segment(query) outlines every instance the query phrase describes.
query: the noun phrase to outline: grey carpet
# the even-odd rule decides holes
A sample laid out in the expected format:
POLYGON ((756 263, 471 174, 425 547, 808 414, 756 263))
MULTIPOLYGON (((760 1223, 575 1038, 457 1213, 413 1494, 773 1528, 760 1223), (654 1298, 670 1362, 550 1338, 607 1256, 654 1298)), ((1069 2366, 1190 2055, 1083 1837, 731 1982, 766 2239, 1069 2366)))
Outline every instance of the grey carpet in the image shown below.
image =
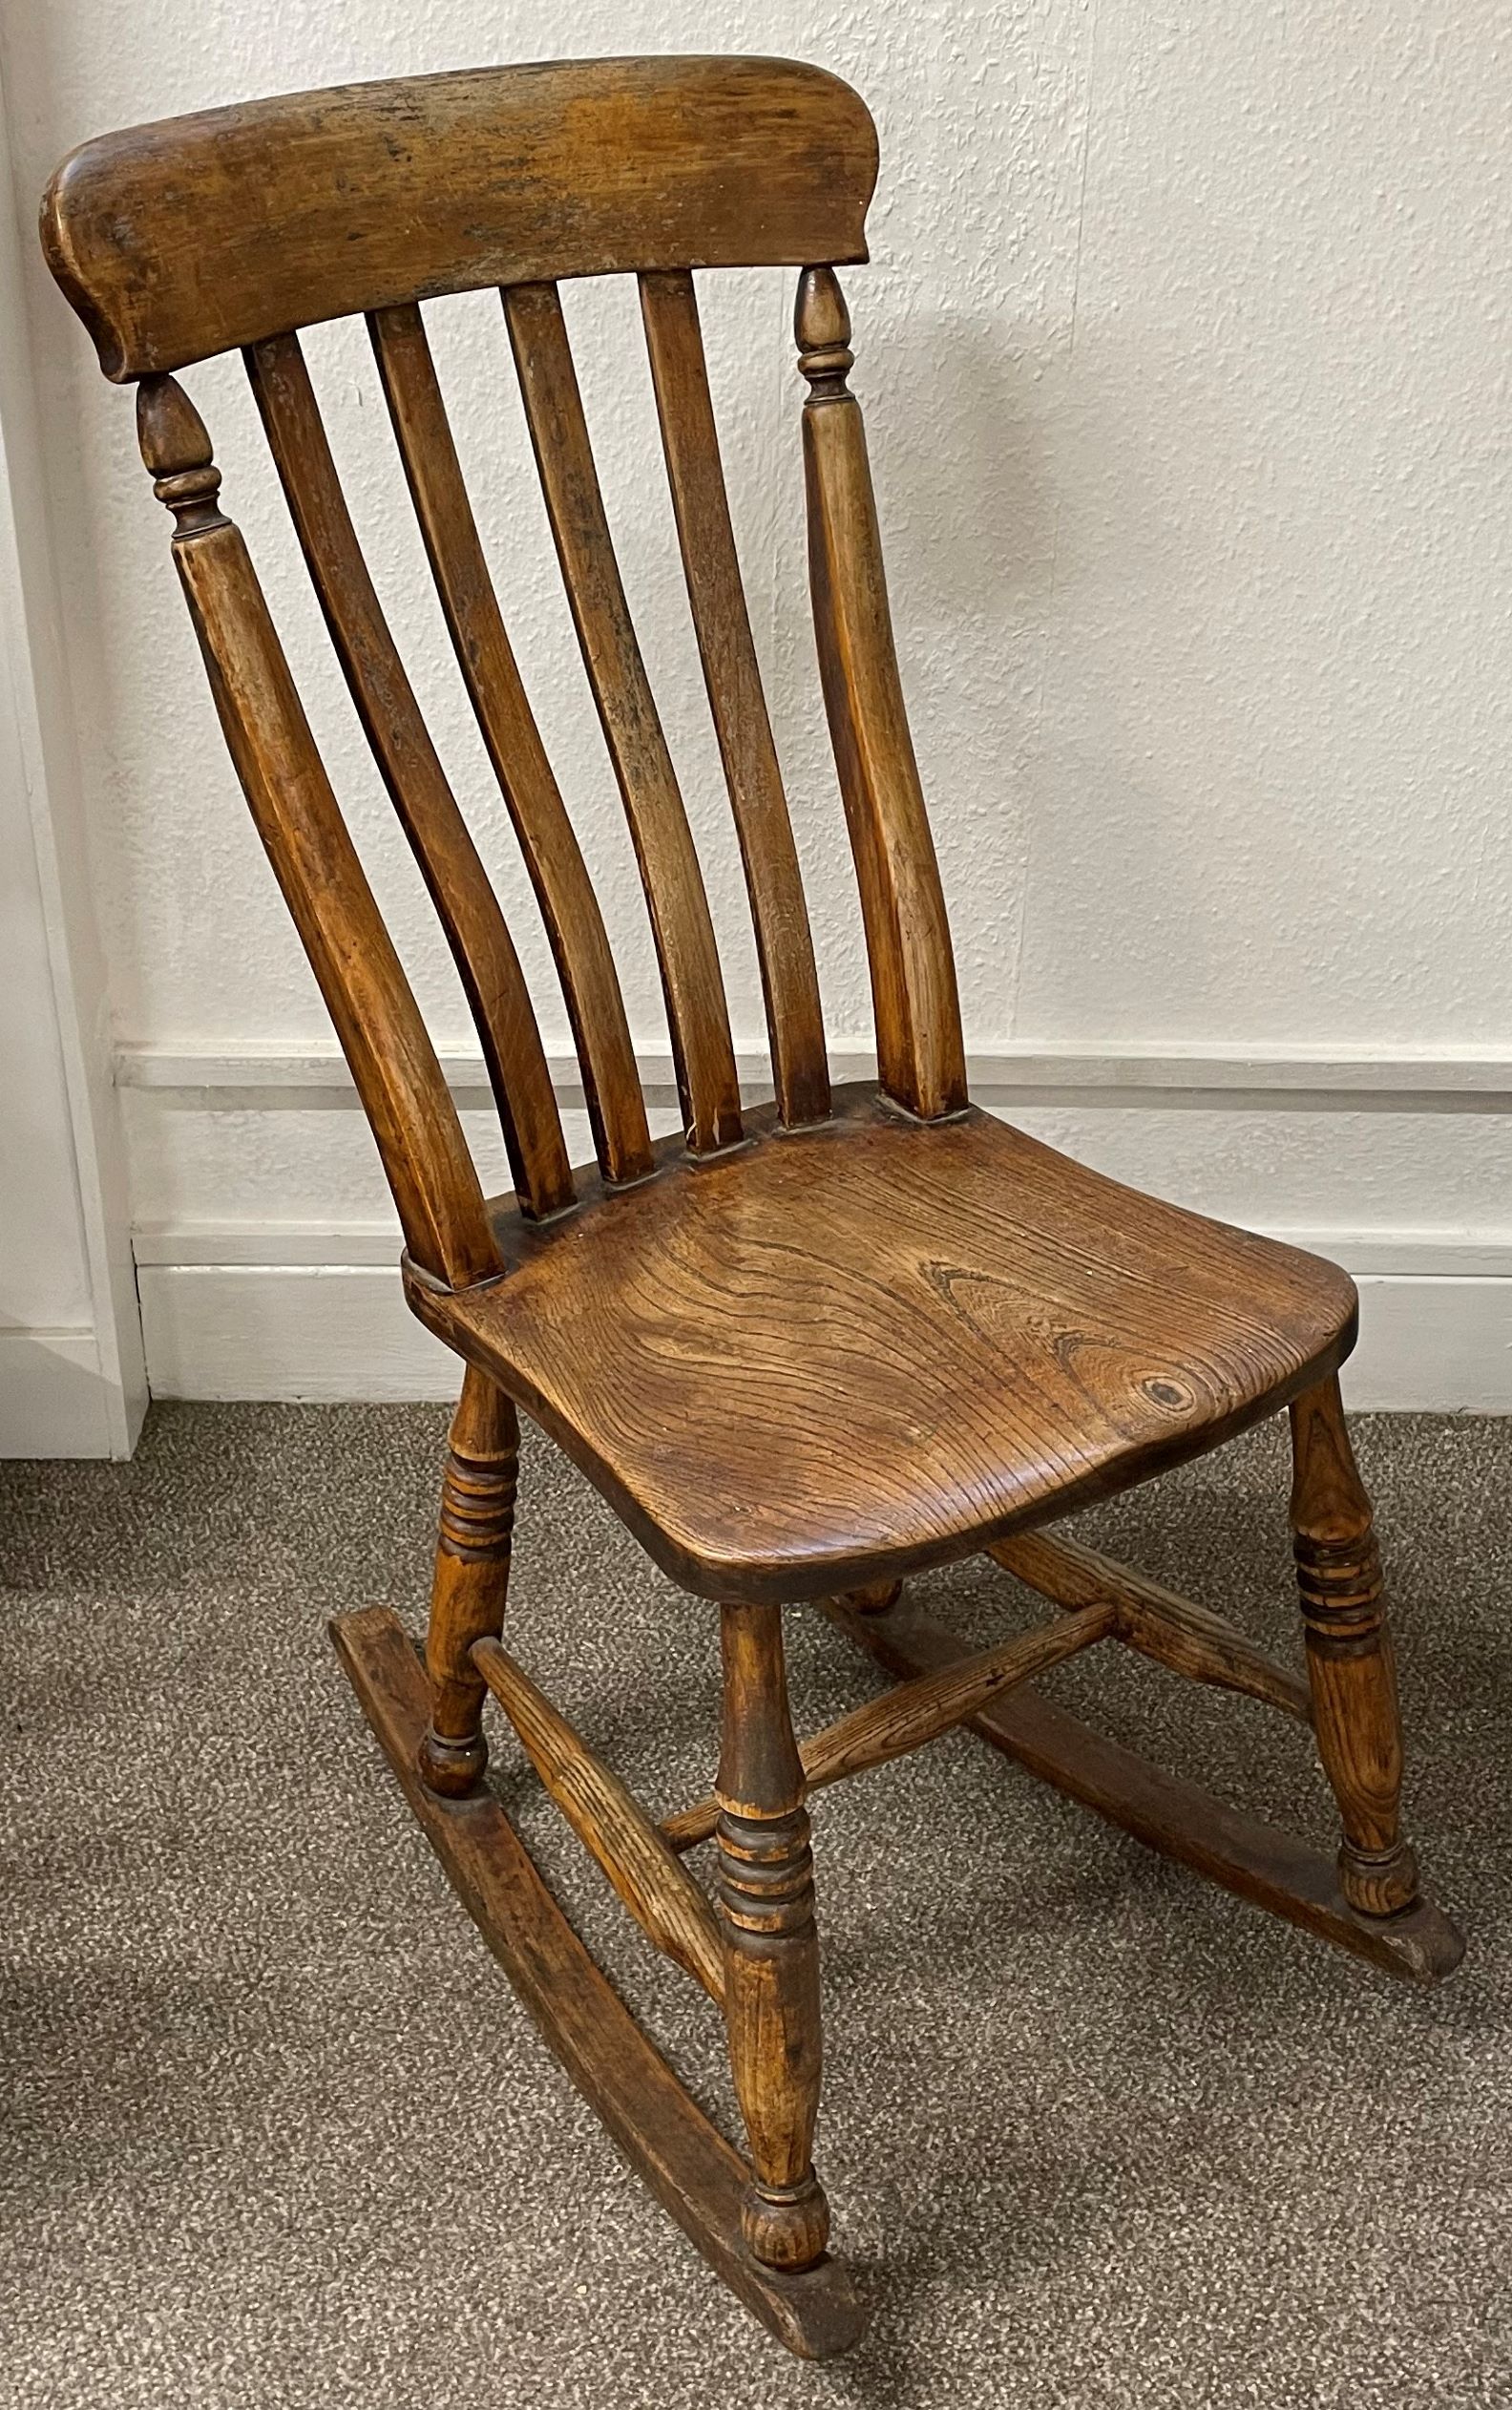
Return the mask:
MULTIPOLYGON (((6 1913, 0 2398, 14 2410, 298 2410, 837 2405, 1209 2405, 1407 2410, 1512 2401, 1512 1754, 1511 1423, 1376 1419, 1361 1429, 1398 1611, 1413 1824, 1436 1891, 1469 1929, 1470 1957, 1450 1985, 1420 1996, 1248 1909, 1109 1832, 963 1734, 816 1802, 830 2052, 820 2157, 846 2247, 878 2302, 869 2338, 844 2362, 801 2369, 747 2319, 629 2175, 525 2019, 442 1878, 368 1736, 324 1637, 329 1611, 384 1598, 420 1621, 443 1416, 434 1408, 159 1407, 133 1465, 0 1467, 6 1913)), ((712 1614, 666 1586, 575 1473, 538 1446, 526 1463, 511 1627, 515 1649, 644 1796, 668 1806, 707 1785, 715 1703, 712 1614)), ((1290 1649, 1283 1454, 1274 1429, 1082 1520, 1082 1529, 1290 1649)), ((1331 1821, 1303 1732, 1106 1651, 1053 1679, 1123 1736, 1328 1840, 1331 1821)), ((710 2105, 728 2105, 708 2004, 643 1946, 502 1745, 498 1782, 589 1938, 710 2105)), ((792 1617, 799 1717, 815 1723, 870 1695, 876 1680, 817 1617, 792 1617)), ((1027 1598, 983 1566, 932 1578, 926 1588, 968 1630, 1028 1616, 1027 1598)))

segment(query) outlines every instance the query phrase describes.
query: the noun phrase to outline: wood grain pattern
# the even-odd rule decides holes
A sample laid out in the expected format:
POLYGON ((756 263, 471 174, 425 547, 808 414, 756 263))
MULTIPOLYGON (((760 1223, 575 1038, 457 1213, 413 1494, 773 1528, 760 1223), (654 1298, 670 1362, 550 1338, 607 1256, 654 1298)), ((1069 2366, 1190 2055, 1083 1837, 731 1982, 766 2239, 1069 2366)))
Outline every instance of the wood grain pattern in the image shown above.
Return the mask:
POLYGON ((494 1279, 501 1269, 476 1174, 428 1033, 340 813, 241 534, 219 507, 220 477, 203 423, 179 387, 166 377, 146 379, 138 389, 138 440, 158 496, 175 515, 174 554, 228 747, 253 818, 306 951, 376 1139, 406 1238, 419 1274, 456 1290, 494 1279))
MULTIPOLYGON (((1165 1771, 1026 1687, 993 1702, 973 1719, 972 1729, 1030 1772, 1150 1847, 1266 1910, 1400 1977, 1426 1984, 1452 1974, 1463 1955, 1464 1940, 1444 1913, 1425 1900, 1391 1919, 1361 1913, 1345 1895, 1334 1861, 1299 1837, 1231 1806, 1198 1785, 1165 1771)), ((906 1596, 896 1610, 884 1615, 858 1616, 838 1601, 827 1602, 825 1612, 862 1650, 901 1680, 953 1662, 966 1645, 906 1596)))
POLYGON ((377 363, 426 549, 458 663, 539 902, 574 1035, 598 1159, 607 1179, 623 1185, 646 1175, 652 1168, 646 1116, 621 993, 599 908, 512 652, 469 498, 420 311, 410 304, 372 314, 369 325, 377 363))
POLYGON ((735 821, 754 924, 780 1119, 790 1127, 824 1119, 830 1109, 830 1091, 818 979, 796 851, 750 629, 726 497, 692 275, 682 270, 640 278, 640 301, 682 555, 711 712, 735 821))
MULTIPOLYGON (((839 1719, 803 1744, 799 1755, 808 1792, 884 1764, 923 1745, 973 1717, 989 1700, 1048 1670, 1115 1632, 1118 1612, 1110 1602, 1092 1602, 1069 1614, 1064 1622, 1014 1636, 1011 1639, 899 1687, 839 1719)), ((712 1796, 663 1821, 661 1833, 672 1850, 682 1852, 713 1835, 720 1812, 719 1798, 712 1796)))
POLYGON ((1126 1645, 1186 1678, 1253 1698, 1305 1722, 1312 1719, 1309 1682, 1274 1661, 1215 1613, 1065 1537, 1036 1532, 993 1543, 986 1553, 1005 1570, 1067 1611, 1082 1611, 1100 1600, 1111 1601, 1118 1613, 1114 1636, 1126 1645))
POLYGON ((44 236, 54 271, 114 377, 142 376, 138 426, 230 751, 350 1066, 402 1217, 410 1303, 467 1365, 446 1470, 425 1673, 385 1612, 341 1617, 336 1643, 411 1807, 461 1895, 584 2095, 728 2284, 798 2353, 843 2349, 862 2323, 853 2291, 825 2252, 830 2213, 811 2163, 823 2054, 808 1787, 881 1763, 963 1719, 1031 1770, 1177 1859, 1382 1966, 1429 1980, 1454 1966, 1460 1936, 1422 1898, 1398 1819, 1401 1743, 1369 1507, 1348 1447, 1334 1377, 1355 1336, 1355 1292, 1336 1267, 1124 1189, 971 1108, 942 889, 904 708, 837 261, 862 257, 875 141, 862 104, 831 77, 776 61, 661 58, 498 70, 264 102, 110 137, 65 161, 48 198, 44 236), (797 306, 811 596, 822 685, 863 904, 881 1086, 828 1091, 812 949, 733 544, 691 271, 757 261, 802 267, 797 306), (724 1681, 717 1798, 671 1821, 680 1842, 716 1826, 718 1923, 665 1836, 501 1648, 521 1405, 564 1446, 675 1581, 720 1605, 724 1681), (498 283, 562 575, 647 892, 685 1129, 651 1147, 604 928, 503 629, 419 315, 422 298, 498 283), (486 1205, 430 1043, 339 812, 197 413, 162 369, 241 345, 346 678, 464 971, 510 1135, 515 1194, 486 1205), (694 842, 620 579, 556 281, 613 269, 636 271, 695 630, 751 896, 777 1068, 778 1102, 743 1116, 721 970, 694 842), (545 913, 582 1061, 599 1168, 571 1172, 519 969, 365 568, 298 346, 302 324, 365 312, 452 642, 545 913), (1039 1527, 1204 1451, 1290 1404, 1295 1454, 1292 1522, 1310 1692, 1205 1611, 1039 1527), (1145 1764, 1039 1699, 1026 1677, 1102 1637, 1312 1720, 1345 1830, 1339 1867, 1145 1764), (494 1687, 544 1780, 644 1928, 722 2001, 750 2167, 713 2131, 584 1955, 483 1784, 482 1691, 494 1687), (795 1745, 783 1664, 783 1604, 811 1597, 908 1687, 795 1745), (899 1594, 904 1575, 986 1548, 1063 1608, 1060 1621, 974 1655, 899 1594))
POLYGON ((717 947, 693 839, 628 608, 610 536, 558 296, 554 285, 529 285, 505 291, 504 306, 537 466, 578 641, 628 820, 649 908, 668 1015, 670 1040, 688 1145, 697 1153, 736 1144, 742 1134, 738 1081, 717 947))
POLYGON ((799 2273, 764 2266, 744 2245, 740 2215, 749 2170, 675 2077, 573 1932, 495 1798, 487 1790, 457 1804, 439 1799, 420 1783, 414 1767, 429 1703, 424 1675, 397 1616, 383 1607, 341 1615, 329 1626, 338 1656, 413 1813, 466 1910, 550 2046, 636 2171, 731 2290, 789 2351, 804 2358, 823 2358, 847 2350, 864 2330, 869 2313, 846 2266, 827 2256, 799 2273))
POLYGON ((365 733, 441 920, 477 1028, 517 1194, 527 1213, 548 1216, 573 1202, 574 1187, 552 1083, 527 985, 499 905, 449 783, 379 602, 345 498, 297 335, 274 337, 247 352, 248 374, 303 551, 365 733))
POLYGON ((105 374, 118 380, 173 369, 306 325, 438 294, 612 271, 865 260, 864 218, 876 174, 876 134, 861 99, 837 78, 807 64, 749 57, 666 56, 499 67, 336 88, 220 108, 86 142, 59 166, 43 204, 42 236, 52 270, 94 340, 105 374))
POLYGON ((723 2004, 726 1989, 720 1928, 708 1900, 620 1778, 597 1757, 494 1638, 483 1638, 474 1645, 473 1662, 492 1694, 502 1706, 549 1793, 649 1938, 723 2004))
POLYGON ((812 2169, 812 2150, 822 2069, 822 2035, 812 1864, 803 1772, 791 1727, 785 1674, 781 1609, 726 1605, 721 1612, 724 1705, 717 1791, 721 1809, 717 1830, 725 1967, 725 2008, 733 2078, 751 2150, 752 2178, 742 2206, 743 2233, 754 2258, 766 2266, 795 2270, 812 2265, 824 2252, 830 2223, 829 2204, 812 2169))
POLYGON ((480 1785, 488 1763, 481 1718, 484 1686, 471 1657, 474 1642, 500 1631, 506 1603, 518 1469, 518 1423, 513 1403, 492 1381, 470 1365, 452 1416, 442 1490, 426 1654, 433 1705, 418 1761, 421 1777, 436 1793, 452 1798, 467 1796, 480 1785))
POLYGON ((1319 1754, 1338 1804, 1345 1835, 1340 1854, 1340 1884, 1354 1906, 1363 1913, 1390 1916, 1412 1905, 1419 1889, 1415 1855, 1399 1828, 1402 1745, 1392 1640, 1382 1603, 1382 1581, 1370 1505, 1358 1475, 1334 1377, 1292 1401, 1291 1412, 1294 1474, 1291 1507, 1293 1545, 1319 1754))
POLYGON ((794 320, 800 369, 809 387, 802 416, 811 599, 822 685, 866 923, 881 1082, 886 1092, 923 1120, 958 1112, 967 1101, 965 1063, 954 959, 939 877, 899 677, 861 411, 846 381, 852 363, 850 315, 831 267, 809 267, 801 278, 794 320))
POLYGON ((920 1127, 858 1088, 836 1090, 834 1118, 811 1131, 778 1132, 769 1108, 750 1113, 751 1147, 701 1164, 663 1146, 660 1177, 619 1198, 588 1187, 576 1214, 534 1231, 504 1201, 494 1224, 512 1271, 498 1291, 450 1300, 412 1282, 414 1310, 461 1353, 492 1372, 571 1452, 678 1582, 702 1596, 781 1600, 824 1596, 955 1557, 1198 1452, 1274 1408, 1347 1352, 1355 1327, 1354 1286, 1336 1267, 1135 1194, 979 1112, 920 1127))

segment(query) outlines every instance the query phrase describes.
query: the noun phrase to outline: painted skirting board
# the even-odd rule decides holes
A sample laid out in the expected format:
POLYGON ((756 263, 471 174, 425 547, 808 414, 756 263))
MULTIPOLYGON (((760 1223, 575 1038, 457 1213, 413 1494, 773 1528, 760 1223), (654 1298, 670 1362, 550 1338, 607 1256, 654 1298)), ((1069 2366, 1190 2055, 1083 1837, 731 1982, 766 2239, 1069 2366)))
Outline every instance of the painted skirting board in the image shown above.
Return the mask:
MULTIPOLYGON (((138 1281, 154 1394, 204 1399, 433 1399, 452 1396, 458 1376, 453 1360, 410 1314, 403 1300, 389 1232, 355 1233, 346 1252, 365 1258, 357 1262, 208 1260, 268 1244, 270 1233, 144 1234, 138 1281), (168 1245, 178 1245, 178 1261, 148 1261, 168 1245)), ((1512 1411, 1512 1237, 1501 1247, 1460 1239, 1437 1246, 1418 1237, 1401 1248, 1402 1259, 1422 1265, 1438 1257, 1445 1269, 1371 1272, 1363 1264, 1390 1259, 1395 1242, 1375 1233, 1355 1245, 1332 1238, 1326 1251, 1351 1264, 1361 1289, 1361 1341, 1345 1375, 1346 1397, 1357 1408, 1502 1413, 1512 1411)), ((281 1241, 292 1255, 304 1243, 340 1243, 334 1233, 294 1230, 281 1241)))
MULTIPOLYGON (((185 1216, 138 1224, 135 1248, 150 1373, 156 1395, 205 1398, 442 1398, 455 1390, 455 1365, 405 1309, 395 1268, 399 1242, 392 1222, 332 1217, 301 1221, 185 1216)), ((975 1096, 1006 1110, 1063 1103, 1078 1108, 1505 1115, 1512 1108, 1512 1054, 1495 1049, 1239 1048, 1155 1042, 1020 1043, 975 1053, 969 1068, 975 1096)), ((1362 1286, 1362 1339, 1345 1378, 1351 1402, 1362 1407, 1512 1412, 1512 1227, 1277 1227, 1256 1215, 1257 1225, 1342 1263, 1362 1286)), ((306 1048, 123 1046, 116 1073, 121 1086, 173 1095, 195 1111, 355 1109, 355 1094, 334 1046, 306 1048)), ((460 1106, 488 1101, 482 1063, 474 1053, 443 1050, 442 1064, 460 1106)), ((637 1057, 652 1109, 676 1102, 668 1058, 646 1048, 637 1057)), ((838 1045, 831 1054, 836 1079, 867 1077, 875 1062, 862 1047, 838 1045)), ((563 1110, 581 1107, 575 1061, 552 1061, 563 1110)), ((738 1061, 748 1092, 769 1091, 766 1056, 746 1049, 738 1061)))
MULTIPOLYGON (((1394 1048, 1292 1046, 1253 1048, 1167 1041, 1098 1039, 1090 1041, 1023 1040, 970 1052, 967 1065, 971 1092, 981 1104, 1106 1105, 1176 1100, 1235 1111, 1259 1103, 1270 1109, 1500 1112, 1512 1111, 1512 1052, 1505 1048, 1394 1048)), ((343 1059, 333 1043, 296 1049, 126 1045, 116 1050, 116 1080, 123 1087, 202 1096, 207 1103, 246 1105, 250 1099, 290 1109, 340 1095, 356 1098, 343 1059)), ((440 1048, 441 1067, 459 1103, 487 1102, 489 1091, 482 1057, 473 1050, 440 1048)), ((676 1106, 671 1057, 656 1049, 640 1049, 636 1058, 649 1107, 676 1106)), ((862 1044, 841 1040, 830 1052, 835 1083, 874 1076, 875 1057, 862 1044)), ((562 1110, 581 1109, 582 1096, 577 1061, 570 1055, 550 1055, 549 1066, 562 1110)), ((770 1093, 769 1060, 759 1050, 737 1050, 737 1065, 744 1089, 770 1093)))
POLYGON ((12 1328, 0 1331, 0 1458, 106 1458, 127 1454, 140 1418, 123 1441, 120 1429, 120 1389, 102 1363, 100 1346, 94 1329, 12 1328))

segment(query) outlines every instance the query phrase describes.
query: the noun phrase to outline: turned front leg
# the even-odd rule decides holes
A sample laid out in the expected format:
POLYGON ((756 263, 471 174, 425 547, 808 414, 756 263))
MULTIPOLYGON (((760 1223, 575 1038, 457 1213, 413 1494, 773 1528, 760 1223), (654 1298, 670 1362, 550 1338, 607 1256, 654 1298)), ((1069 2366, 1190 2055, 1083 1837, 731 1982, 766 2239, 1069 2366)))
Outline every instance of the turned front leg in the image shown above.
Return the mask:
POLYGON ((821 2022, 812 1869, 804 1777, 788 1714, 780 1608, 726 1605, 722 1611, 724 1682, 723 1742, 717 1781, 720 1892, 726 1975, 726 2017, 734 2082, 748 2137, 753 2179, 743 2204, 744 2237, 755 2258, 773 2268, 804 2269, 824 2253, 830 2209, 810 2165, 821 2074, 821 2022))
POLYGON ((1345 1424, 1336 1378, 1331 1378, 1293 1403, 1291 1411, 1294 1471, 1291 1514, 1318 1751, 1337 1802, 1345 1833, 1339 1860, 1341 1890, 1355 1910, 1383 1916, 1410 1906, 1418 1895, 1417 1862, 1399 1826, 1402 1746, 1391 1636, 1382 1607, 1382 1584, 1370 1503, 1360 1479, 1345 1424))
POLYGON ((448 1797, 465 1797, 479 1786, 488 1761, 480 1721, 486 1687, 469 1654, 476 1640, 500 1634, 506 1598, 517 1474, 518 1432, 514 1405, 494 1383, 470 1365, 452 1423, 443 1486, 426 1657, 431 1690, 431 1717, 418 1755, 421 1776, 430 1788, 448 1797))

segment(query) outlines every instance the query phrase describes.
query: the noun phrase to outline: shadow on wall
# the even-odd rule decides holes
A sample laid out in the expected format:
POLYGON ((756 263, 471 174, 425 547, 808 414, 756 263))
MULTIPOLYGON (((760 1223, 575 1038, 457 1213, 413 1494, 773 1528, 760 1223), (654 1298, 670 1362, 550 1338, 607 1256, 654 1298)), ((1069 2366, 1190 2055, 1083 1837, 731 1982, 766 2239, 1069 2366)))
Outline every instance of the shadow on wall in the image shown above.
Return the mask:
POLYGON ((884 542, 895 561, 893 606, 903 622, 960 643, 985 673, 998 637, 1016 627, 1042 635, 1054 589, 1057 498, 1040 429, 1062 370, 1036 364, 1007 325, 997 333, 956 312, 911 310, 886 337, 886 363, 873 381, 865 349, 852 382, 867 411, 884 542))

